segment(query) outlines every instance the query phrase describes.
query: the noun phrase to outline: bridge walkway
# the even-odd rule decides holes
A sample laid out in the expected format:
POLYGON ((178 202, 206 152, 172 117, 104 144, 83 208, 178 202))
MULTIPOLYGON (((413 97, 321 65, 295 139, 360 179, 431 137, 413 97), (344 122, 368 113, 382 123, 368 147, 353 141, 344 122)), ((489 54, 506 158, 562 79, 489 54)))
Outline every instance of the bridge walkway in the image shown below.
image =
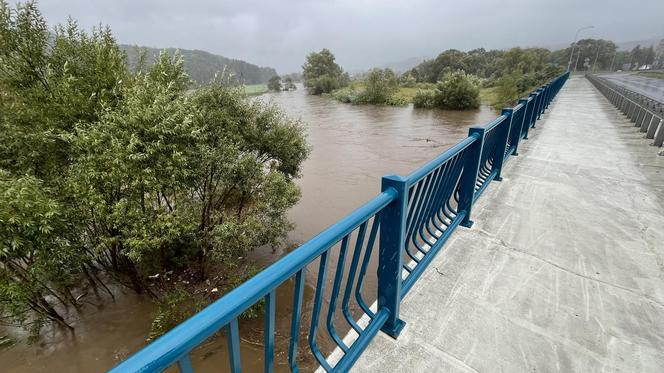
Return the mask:
POLYGON ((520 156, 510 159, 503 173, 504 180, 491 185, 473 209, 475 226, 458 230, 401 304, 401 318, 408 323, 397 341, 379 332, 352 370, 358 372, 660 372, 664 367, 664 159, 620 113, 582 76, 568 81, 537 127, 519 147, 520 156))

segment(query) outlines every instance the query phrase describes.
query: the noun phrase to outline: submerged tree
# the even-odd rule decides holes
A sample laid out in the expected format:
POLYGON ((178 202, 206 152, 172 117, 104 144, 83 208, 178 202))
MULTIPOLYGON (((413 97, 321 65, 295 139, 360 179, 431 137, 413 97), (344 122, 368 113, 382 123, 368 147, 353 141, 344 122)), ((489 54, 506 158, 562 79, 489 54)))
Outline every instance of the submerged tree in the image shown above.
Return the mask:
POLYGON ((479 87, 473 81, 472 77, 461 71, 447 72, 441 81, 437 83, 436 89, 431 91, 423 91, 418 93, 414 99, 414 107, 433 107, 452 110, 461 110, 474 109, 478 108, 480 104, 479 95, 479 87))
POLYGON ((335 61, 334 55, 327 49, 323 49, 319 52, 313 52, 307 56, 306 62, 303 66, 303 75, 304 85, 310 94, 317 95, 324 93, 328 93, 334 90, 348 85, 350 78, 335 61))
POLYGON ((282 86, 281 79, 278 75, 276 75, 269 79, 267 86, 270 91, 280 92, 282 90, 282 86))
POLYGON ((288 76, 286 76, 284 80, 284 85, 283 90, 286 91, 296 90, 297 88, 293 81, 292 77, 288 76))

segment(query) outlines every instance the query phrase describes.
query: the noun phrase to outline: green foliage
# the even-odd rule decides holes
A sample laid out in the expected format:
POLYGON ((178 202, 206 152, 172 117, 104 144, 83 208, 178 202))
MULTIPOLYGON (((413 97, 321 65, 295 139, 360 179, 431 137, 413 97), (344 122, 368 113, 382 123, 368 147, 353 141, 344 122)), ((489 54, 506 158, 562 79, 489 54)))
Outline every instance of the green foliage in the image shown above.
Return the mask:
POLYGON ((344 73, 340 66, 336 63, 334 55, 327 49, 323 49, 319 52, 313 52, 309 54, 303 67, 303 72, 302 76, 304 81, 304 85, 310 94, 317 95, 324 93, 329 93, 336 89, 344 87, 348 85, 350 81, 348 74, 344 73))
POLYGON ((420 108, 429 108, 433 107, 451 110, 465 110, 478 108, 480 103, 479 96, 479 88, 476 82, 476 79, 468 75, 461 71, 455 71, 444 75, 442 80, 438 83, 435 90, 425 91, 418 92, 414 98, 414 106, 420 108))
POLYGON ((174 327, 205 307, 206 303, 202 299, 192 297, 192 295, 182 287, 178 287, 165 293, 157 302, 157 312, 152 322, 150 330, 147 339, 148 342, 156 339, 167 332, 174 327))
POLYGON ((494 100, 491 104, 498 109, 505 106, 511 106, 516 103, 517 99, 527 94, 533 90, 558 76, 563 73, 563 67, 552 64, 548 64, 546 67, 539 71, 525 74, 515 71, 509 74, 506 74, 499 78, 496 84, 496 94, 494 100))
POLYGON ((411 72, 406 72, 400 76, 398 80, 399 86, 403 87, 412 88, 416 86, 417 82, 416 78, 415 77, 411 72))
MULTIPOLYGON (((136 290, 158 296, 145 281, 150 274, 185 268, 198 269, 198 279, 205 280, 211 270, 222 272, 221 278, 232 279, 238 259, 257 246, 281 244, 292 226, 285 213, 299 200, 299 190, 293 181, 309 151, 301 123, 285 116, 276 106, 247 99, 242 87, 219 78, 193 92, 187 92, 191 84, 182 55, 164 52, 133 74, 126 69, 125 58, 108 30, 94 30, 91 36, 79 30, 73 21, 57 29, 52 39, 36 6, 32 2, 13 9, 0 0, 0 141, 4 142, 0 152, 0 315, 18 321, 36 333, 49 321, 68 326, 64 309, 81 307, 73 295, 88 286, 106 288, 95 272, 106 271, 110 277, 136 290)), ((167 311, 158 323, 163 325, 180 317, 167 311)), ((166 305, 178 303, 177 293, 166 305)))
POLYGON ((418 90, 413 99, 413 104, 415 108, 431 108, 435 107, 436 103, 435 98, 437 93, 432 88, 427 90, 418 90))
POLYGON ((46 298, 60 299, 64 304, 70 290, 76 283, 76 278, 84 259, 77 245, 76 228, 72 222, 76 221, 67 209, 50 196, 51 192, 36 178, 32 176, 15 177, 4 171, 0 171, 0 314, 22 325, 39 324, 46 320, 54 321, 67 327, 65 320, 46 298))
POLYGON ((267 86, 270 91, 279 92, 282 90, 282 86, 281 79, 278 75, 276 75, 271 78, 270 79, 267 85, 267 86))
POLYGON ((555 63, 560 65, 567 64, 558 59, 558 54, 551 53, 549 50, 541 48, 514 48, 505 51, 499 50, 486 50, 482 48, 464 52, 452 49, 442 52, 439 56, 432 60, 425 61, 405 74, 413 76, 417 82, 425 82, 434 83, 442 79, 446 74, 457 70, 461 70, 473 76, 484 79, 496 79, 503 75, 517 71, 521 73, 530 73, 542 70, 549 63, 555 63))
POLYGON ((332 97, 341 102, 355 104, 370 104, 400 106, 406 105, 410 102, 409 98, 399 94, 399 86, 397 76, 390 68, 384 69, 373 69, 368 73, 363 81, 357 81, 350 85, 332 92, 332 97))
POLYGON ((397 78, 396 74, 389 68, 383 69, 372 69, 368 74, 365 80, 365 88, 362 95, 364 96, 363 101, 367 103, 378 104, 382 104, 387 103, 389 99, 396 91, 398 87, 397 78))

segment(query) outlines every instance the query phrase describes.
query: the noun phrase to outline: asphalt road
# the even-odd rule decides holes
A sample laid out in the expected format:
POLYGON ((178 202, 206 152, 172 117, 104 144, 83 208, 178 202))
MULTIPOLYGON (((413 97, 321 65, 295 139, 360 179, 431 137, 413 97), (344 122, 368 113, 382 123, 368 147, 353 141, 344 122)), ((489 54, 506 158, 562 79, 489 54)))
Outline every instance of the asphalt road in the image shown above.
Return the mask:
POLYGON ((626 88, 649 97, 659 102, 664 103, 664 79, 651 78, 628 73, 620 73, 616 74, 604 74, 600 76, 615 83, 623 86, 626 88))

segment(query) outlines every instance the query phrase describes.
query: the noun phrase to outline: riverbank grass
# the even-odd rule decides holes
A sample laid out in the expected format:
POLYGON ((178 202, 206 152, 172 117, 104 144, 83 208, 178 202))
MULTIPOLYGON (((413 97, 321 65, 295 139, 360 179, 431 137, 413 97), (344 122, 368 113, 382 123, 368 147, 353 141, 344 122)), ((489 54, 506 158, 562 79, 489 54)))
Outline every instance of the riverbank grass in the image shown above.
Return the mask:
POLYGON ((268 88, 266 84, 253 84, 249 85, 243 85, 243 90, 245 95, 252 96, 260 95, 265 93, 268 92, 268 88))

